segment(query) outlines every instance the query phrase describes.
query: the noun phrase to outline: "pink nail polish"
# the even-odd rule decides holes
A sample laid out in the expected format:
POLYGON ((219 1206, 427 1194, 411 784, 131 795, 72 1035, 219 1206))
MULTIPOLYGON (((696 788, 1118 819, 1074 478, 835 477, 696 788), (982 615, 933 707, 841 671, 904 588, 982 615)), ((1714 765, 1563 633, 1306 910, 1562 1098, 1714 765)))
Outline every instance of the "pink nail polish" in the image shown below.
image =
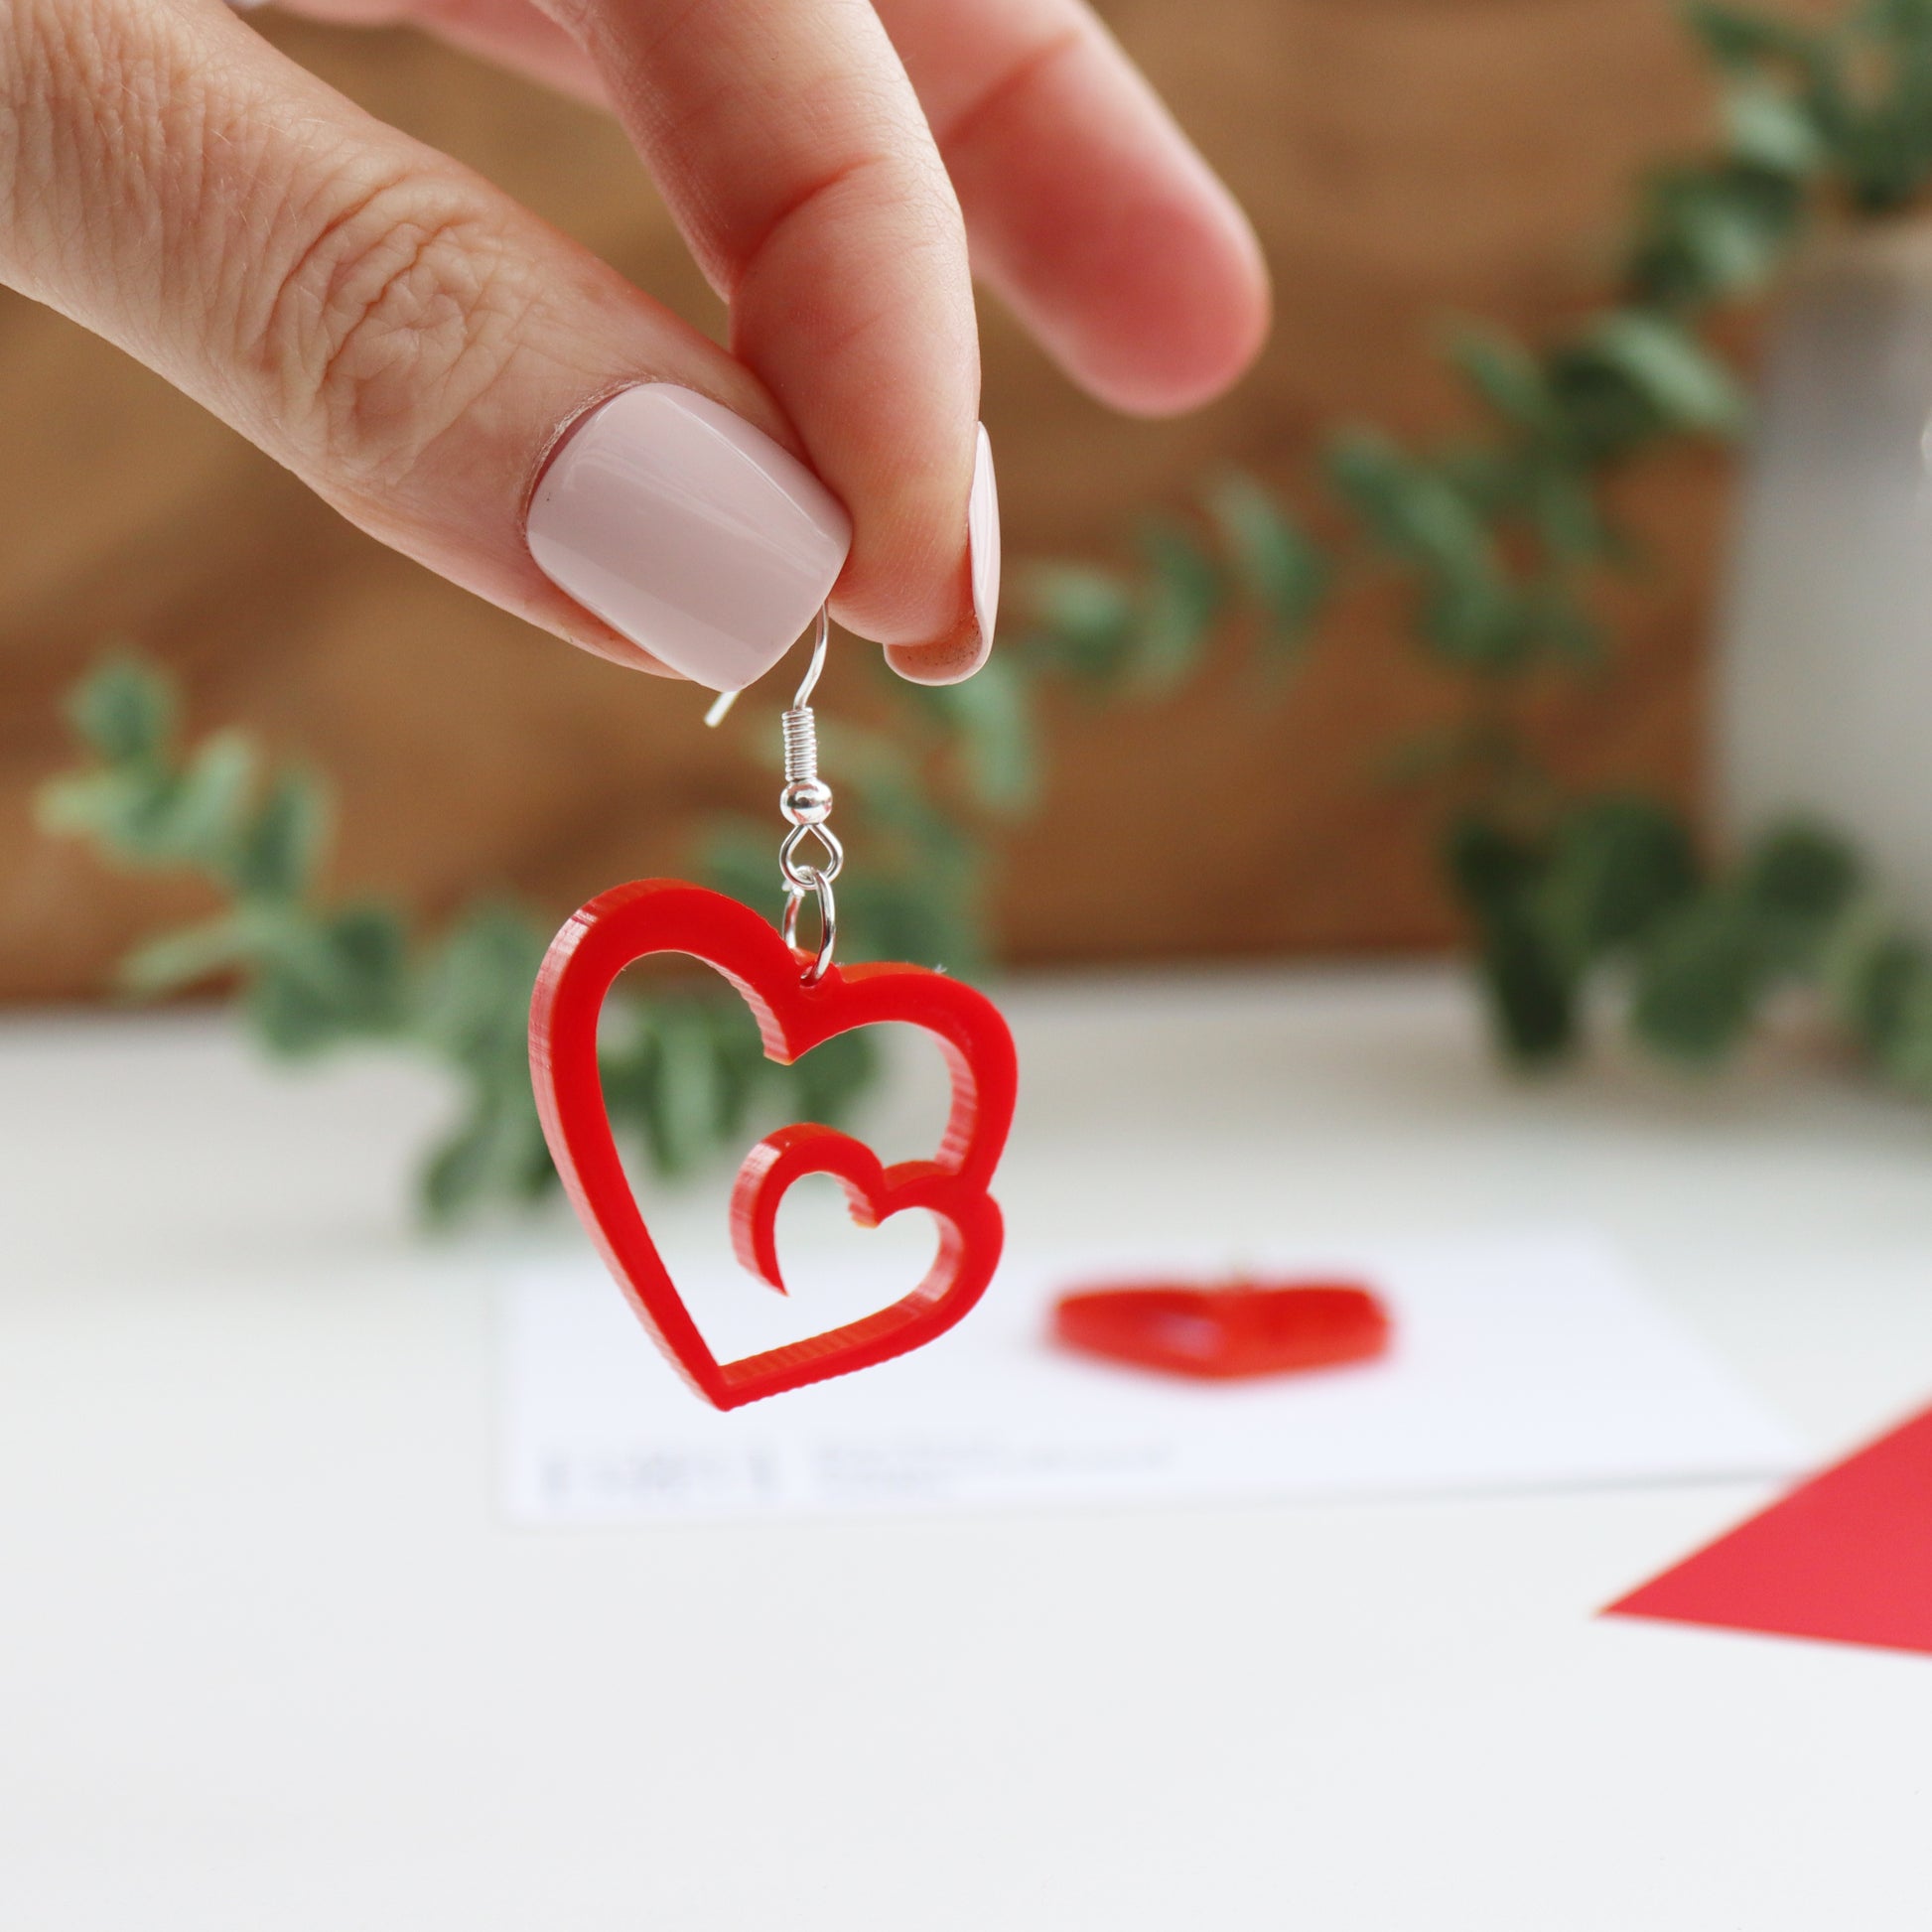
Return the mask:
POLYGON ((989 438, 983 424, 978 429, 974 470, 969 497, 968 536, 973 602, 980 634, 979 662, 984 662, 994 642, 1001 578, 1001 532, 996 482, 989 438))
POLYGON ((851 542, 850 518, 815 476, 766 435, 712 399, 675 384, 651 383, 624 390, 593 410, 572 430, 540 480, 528 512, 525 535, 538 568, 567 595, 672 668, 715 691, 740 691, 773 665, 809 623, 843 567, 851 542))

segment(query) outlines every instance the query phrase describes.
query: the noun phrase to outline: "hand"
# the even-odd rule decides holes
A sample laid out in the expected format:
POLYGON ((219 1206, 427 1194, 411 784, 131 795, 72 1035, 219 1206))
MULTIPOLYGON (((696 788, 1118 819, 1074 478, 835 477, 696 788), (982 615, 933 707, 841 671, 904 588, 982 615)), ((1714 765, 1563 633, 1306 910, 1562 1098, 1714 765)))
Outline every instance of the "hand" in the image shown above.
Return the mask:
POLYGON ((342 21, 405 20, 615 107, 732 317, 728 354, 485 181, 363 112, 274 50, 219 0, 0 0, 0 278, 115 342, 213 409, 364 529, 509 611, 614 660, 734 689, 785 648, 836 577, 833 612, 910 678, 947 682, 983 660, 997 581, 997 518, 978 415, 979 365, 968 257, 1076 379, 1112 405, 1153 414, 1186 408, 1221 390, 1252 357, 1267 324, 1266 280, 1244 219, 1081 0, 301 0, 301 12, 342 21))

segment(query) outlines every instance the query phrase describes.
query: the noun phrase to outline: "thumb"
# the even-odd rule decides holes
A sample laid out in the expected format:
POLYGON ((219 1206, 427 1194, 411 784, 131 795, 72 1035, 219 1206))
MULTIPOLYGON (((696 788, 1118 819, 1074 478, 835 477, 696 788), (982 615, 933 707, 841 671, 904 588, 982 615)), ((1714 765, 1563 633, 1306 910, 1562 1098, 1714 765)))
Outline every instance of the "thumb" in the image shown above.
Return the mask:
POLYGON ((505 609, 618 661, 737 690, 782 654, 830 592, 851 545, 848 515, 800 460, 799 444, 768 395, 741 364, 483 180, 355 108, 223 11, 188 0, 19 0, 0 25, 0 278, 111 339, 214 410, 366 530, 505 609))

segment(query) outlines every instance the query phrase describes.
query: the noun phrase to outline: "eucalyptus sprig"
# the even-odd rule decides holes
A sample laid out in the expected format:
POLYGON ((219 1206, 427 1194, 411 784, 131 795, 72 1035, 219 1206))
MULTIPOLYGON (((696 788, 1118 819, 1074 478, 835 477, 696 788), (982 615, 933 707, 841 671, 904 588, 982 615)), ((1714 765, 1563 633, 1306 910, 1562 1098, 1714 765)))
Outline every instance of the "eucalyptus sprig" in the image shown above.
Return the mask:
MULTIPOLYGON (((460 1119, 423 1168, 422 1201, 440 1219, 491 1199, 536 1197, 555 1182, 531 1097, 526 1041, 529 999, 550 926, 527 907, 499 897, 479 901, 442 934, 422 933, 396 908, 373 898, 334 898, 324 890, 334 809, 326 781, 300 764, 273 764, 248 738, 229 730, 184 745, 175 687, 157 665, 124 653, 101 664, 71 695, 69 715, 86 761, 45 787, 39 806, 46 830, 86 839, 105 859, 135 870, 185 873, 202 879, 224 902, 214 916, 149 940, 124 960, 119 978, 128 995, 149 999, 217 979, 233 981, 251 1029, 273 1054, 302 1060, 353 1045, 408 1048, 446 1069, 462 1093, 460 1119)), ((872 1045, 863 1035, 840 1035, 783 1070, 764 1059, 758 1035, 736 1000, 704 988, 636 990, 619 983, 604 1032, 601 1076, 614 1128, 661 1174, 682 1174, 722 1146, 742 1144, 755 1117, 840 1120, 873 1075, 872 1045)), ((910 852, 896 880, 882 869, 846 914, 861 947, 879 930, 927 933, 925 869, 910 852)), ((768 897, 772 865, 766 838, 757 888, 768 897)), ((853 803, 865 811, 869 781, 861 775, 853 803)))
POLYGON ((1932 949, 1893 916, 1851 843, 1824 826, 1799 818, 1772 826, 1725 868, 1709 867, 1678 814, 1639 796, 1601 795, 1573 803, 1542 835, 1511 834, 1477 818, 1462 819, 1450 837, 1449 860, 1459 893, 1481 931, 1486 985, 1500 1035, 1521 1058, 1554 1058, 1577 1045, 1584 995, 1606 974, 1621 981, 1632 1033, 1656 1056, 1689 1069, 1719 1065, 1744 1042, 1766 1006, 1785 991, 1803 991, 1886 1079, 1932 1101, 1932 949))
MULTIPOLYGON (((119 982, 131 997, 158 998, 216 980, 233 982, 252 1030, 274 1055, 300 1060, 360 1043, 413 1049, 449 1070, 463 1094, 460 1122, 426 1162, 420 1189, 429 1214, 443 1220, 489 1200, 535 1198, 555 1182, 530 1094, 526 1014, 549 923, 529 907, 495 897, 472 905, 445 933, 424 933, 391 904, 325 892, 334 810, 327 781, 302 764, 272 765, 250 739, 230 730, 183 745, 176 686, 156 664, 126 652, 102 662, 70 695, 68 714, 84 761, 44 788, 39 811, 46 831, 84 839, 111 864, 197 876, 224 901, 214 916, 147 940, 122 963, 119 982)), ((853 956, 912 960, 969 976, 986 966, 987 847, 973 820, 1028 810, 1041 788, 1035 711, 1045 683, 1069 677, 1162 691, 1206 640, 1218 600, 1203 593, 1194 559, 1175 537, 1149 539, 1159 574, 1146 647, 1126 630, 1061 650, 1050 640, 1006 649, 969 684, 935 691, 896 684, 898 733, 868 731, 828 717, 820 729, 827 763, 838 771, 842 827, 866 853, 839 888, 844 944, 853 956), (1132 674, 1161 657, 1161 676, 1132 674)), ((784 1070, 769 1063, 737 999, 707 987, 637 991, 619 983, 603 1033, 602 1079, 614 1128, 659 1174, 682 1175, 722 1149, 742 1146, 757 1118, 840 1121, 877 1075, 876 1046, 863 1032, 836 1036, 784 1070)), ((699 841, 705 878, 756 905, 775 897, 772 827, 724 816, 699 841)))
POLYGON ((1746 422, 1745 392, 1713 342, 1725 311, 1769 289, 1821 217, 1862 221, 1913 207, 1932 183, 1932 0, 1876 0, 1822 26, 1729 6, 1695 4, 1685 18, 1721 79, 1720 137, 1710 153, 1654 169, 1640 182, 1605 302, 1539 345, 1469 323, 1447 331, 1446 358, 1467 404, 1458 433, 1420 445, 1364 425, 1333 439, 1319 469, 1349 535, 1326 552, 1264 490, 1245 480, 1148 552, 1139 572, 1059 568, 1035 586, 1036 653, 1105 672, 1187 663, 1228 611, 1246 605, 1287 658, 1304 648, 1327 602, 1373 575, 1403 582, 1415 647, 1455 693, 1454 716, 1424 740, 1398 747, 1384 768, 1437 787, 1445 802, 1444 874, 1468 922, 1499 1043, 1521 1061, 1553 1060, 1577 1046, 1589 990, 1606 974, 1623 980, 1637 1039, 1675 1063, 1713 1064, 1736 1047, 1773 994, 1803 984, 1883 1071, 1932 1097, 1932 972, 1925 947, 1887 917, 1847 841, 1813 823, 1774 826, 1726 865, 1714 863, 1685 815, 1662 801, 1618 792, 1578 796, 1545 765, 1525 721, 1530 703, 1555 680, 1599 677, 1613 650, 1601 594, 1643 554, 1606 504, 1607 485, 1637 462, 1688 440, 1729 440, 1746 422))

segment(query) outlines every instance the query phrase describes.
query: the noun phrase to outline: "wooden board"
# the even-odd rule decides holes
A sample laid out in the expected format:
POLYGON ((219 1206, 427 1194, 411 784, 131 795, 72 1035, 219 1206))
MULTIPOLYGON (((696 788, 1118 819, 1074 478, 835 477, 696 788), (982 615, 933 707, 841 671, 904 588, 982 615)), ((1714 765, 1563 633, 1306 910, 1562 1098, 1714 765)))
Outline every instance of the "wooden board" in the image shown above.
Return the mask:
MULTIPOLYGON (((614 881, 674 866, 695 823, 723 802, 764 807, 766 786, 698 730, 699 695, 613 672, 454 590, 348 528, 267 461, 145 372, 43 309, 0 303, 0 997, 84 996, 134 935, 201 903, 177 888, 112 878, 31 829, 29 795, 64 755, 56 701, 107 637, 135 637, 186 675, 198 724, 243 723, 332 771, 344 796, 341 878, 440 911, 483 887, 515 889, 559 911, 614 881)), ((1077 395, 989 302, 985 413, 999 454, 1010 559, 1106 550, 1144 507, 1176 503, 1214 463, 1233 459, 1279 481, 1303 477, 1319 439, 1350 417, 1414 428, 1443 420, 1453 399, 1430 355, 1431 329, 1448 313, 1545 328, 1591 296, 1633 173, 1646 159, 1704 138, 1708 85, 1668 8, 1619 0, 1213 0, 1187 7, 1123 0, 1109 15, 1255 213, 1277 277, 1281 319, 1265 363, 1237 394, 1199 417, 1158 426, 1115 419, 1077 395)), ((1170 705, 1101 711, 1068 702, 1052 724, 1053 784, 1040 817, 1006 837, 998 919, 1012 953, 1029 961, 1438 945, 1449 929, 1434 878, 1428 807, 1387 791, 1374 768, 1389 744, 1441 712, 1444 688, 1414 663, 1385 601, 1356 601, 1279 704, 1257 705, 1249 678, 1231 665, 1170 705)), ((342 34, 264 17, 269 36, 368 105, 483 169, 682 310, 715 329, 717 311, 621 137, 599 118, 405 34, 342 34)), ((1723 528, 1724 466, 1694 457, 1651 472, 1632 494, 1632 514, 1657 547, 1655 577, 1633 598, 1623 669, 1598 692, 1552 707, 1546 733, 1566 768, 1694 787, 1712 556, 1723 528)), ((834 673, 850 693, 871 684, 861 665, 834 673)))

